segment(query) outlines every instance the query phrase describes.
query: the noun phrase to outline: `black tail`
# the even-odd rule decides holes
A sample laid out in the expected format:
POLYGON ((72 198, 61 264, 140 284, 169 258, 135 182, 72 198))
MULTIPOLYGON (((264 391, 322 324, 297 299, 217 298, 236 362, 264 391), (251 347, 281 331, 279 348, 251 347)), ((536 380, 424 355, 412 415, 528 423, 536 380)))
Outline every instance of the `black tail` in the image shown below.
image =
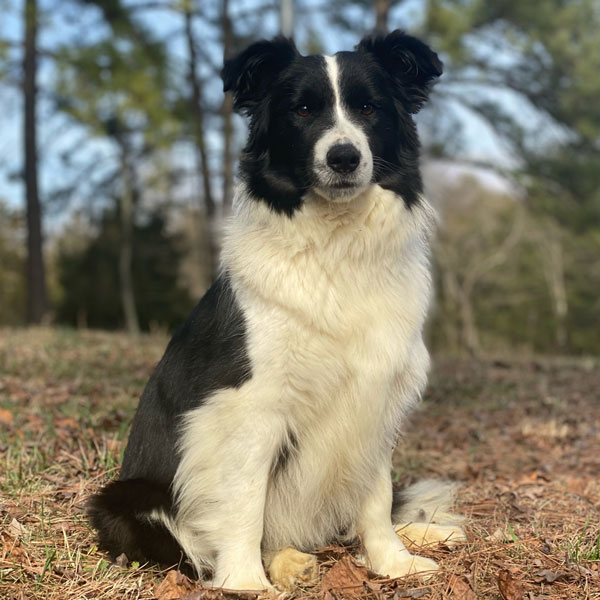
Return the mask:
POLYGON ((91 499, 88 506, 88 514, 92 524, 99 534, 99 547, 108 552, 113 560, 124 552, 130 561, 146 562, 151 561, 170 566, 185 561, 185 556, 177 541, 162 523, 148 518, 152 511, 161 510, 168 514, 172 514, 172 499, 167 489, 144 479, 114 480, 91 499))

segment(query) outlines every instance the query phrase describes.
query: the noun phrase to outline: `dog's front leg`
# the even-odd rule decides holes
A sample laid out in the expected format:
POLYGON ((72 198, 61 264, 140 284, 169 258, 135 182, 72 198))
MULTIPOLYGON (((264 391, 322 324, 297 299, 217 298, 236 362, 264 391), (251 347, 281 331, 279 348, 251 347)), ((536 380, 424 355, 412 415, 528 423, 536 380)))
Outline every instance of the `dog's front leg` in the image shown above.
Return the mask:
POLYGON ((390 577, 400 577, 413 573, 431 572, 437 570, 437 564, 432 560, 410 554, 394 530, 391 519, 392 498, 391 465, 387 463, 379 472, 375 483, 370 493, 363 503, 357 526, 357 532, 361 539, 366 553, 367 563, 372 570, 382 575, 390 577))
POLYGON ((179 540, 196 567, 201 569, 203 564, 210 564, 214 571, 212 586, 230 589, 259 590, 271 587, 265 573, 261 558, 261 542, 263 535, 265 505, 270 471, 281 444, 278 419, 261 411, 228 410, 233 403, 224 393, 219 403, 200 409, 197 414, 188 418, 181 462, 176 478, 180 508, 178 522, 179 540))

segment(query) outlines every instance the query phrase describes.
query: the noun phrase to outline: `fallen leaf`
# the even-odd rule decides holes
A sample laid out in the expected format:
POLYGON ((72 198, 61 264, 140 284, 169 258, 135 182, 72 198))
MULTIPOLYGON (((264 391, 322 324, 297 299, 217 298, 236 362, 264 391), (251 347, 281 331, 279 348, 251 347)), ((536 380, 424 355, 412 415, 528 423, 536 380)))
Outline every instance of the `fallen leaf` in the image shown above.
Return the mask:
POLYGON ((582 565, 571 563, 567 563, 567 565, 571 571, 571 572, 580 576, 587 577, 598 578, 598 571, 595 572, 587 568, 582 565))
POLYGON ((26 555, 21 546, 20 539, 11 537, 8 535, 5 536, 0 533, 0 560, 4 560, 8 556, 10 556, 12 560, 19 560, 26 555))
POLYGON ((79 428, 79 423, 74 419, 70 417, 64 417, 60 418, 55 418, 53 422, 55 430, 58 436, 62 439, 67 439, 72 438, 74 434, 78 432, 79 428))
POLYGON ((353 596, 359 596, 363 594, 364 586, 364 582, 368 580, 367 569, 363 566, 356 563, 350 556, 346 555, 331 568, 326 574, 322 581, 321 586, 323 593, 327 593, 331 590, 343 590, 346 595, 353 596))
POLYGON ((12 412, 6 409, 0 409, 0 424, 4 425, 8 427, 12 426, 14 420, 14 416, 12 412))
POLYGON ((172 570, 167 573, 165 578, 159 586, 155 590, 155 596, 157 600, 173 600, 181 598, 190 592, 194 590, 195 586, 191 580, 177 570, 172 570))
POLYGON ((498 573, 498 586, 501 594, 504 600, 522 600, 525 590, 522 584, 518 580, 514 578, 510 571, 505 569, 498 573))
POLYGON ((535 578, 540 582, 553 583, 557 580, 566 576, 566 573, 562 572, 557 573, 552 571, 548 569, 544 569, 535 574, 535 578))
POLYGON ((589 479, 580 477, 569 477, 566 481, 567 488, 569 492, 579 495, 585 495, 586 490, 590 482, 589 479))
POLYGON ((27 528, 23 525, 14 517, 7 528, 7 532, 13 537, 17 538, 24 535, 28 532, 27 528))
POLYGON ((492 534, 488 535, 485 539, 486 541, 495 542, 505 542, 506 540, 506 536, 504 530, 501 528, 497 528, 492 534))
POLYGON ((450 576, 448 583, 448 588, 452 595, 452 600, 477 600, 476 594, 471 587, 466 577, 461 577, 454 574, 450 576))

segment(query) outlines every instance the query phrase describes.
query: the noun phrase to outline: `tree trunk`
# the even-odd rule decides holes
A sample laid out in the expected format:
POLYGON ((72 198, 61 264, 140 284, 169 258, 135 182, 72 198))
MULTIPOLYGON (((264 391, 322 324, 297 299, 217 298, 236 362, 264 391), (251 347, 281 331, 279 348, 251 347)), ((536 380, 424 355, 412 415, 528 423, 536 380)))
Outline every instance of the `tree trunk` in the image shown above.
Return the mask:
POLYGON ((204 207, 207 223, 206 229, 208 237, 208 255, 207 259, 211 280, 215 279, 218 273, 218 249, 216 241, 216 232, 217 228, 215 204, 214 198, 212 193, 211 176, 204 134, 204 113, 202 102, 201 85, 197 75, 197 55, 193 29, 193 7, 192 0, 187 0, 184 5, 185 33, 189 56, 188 65, 188 82, 191 89, 190 110, 195 129, 195 142, 198 158, 198 170, 203 181, 204 207))
POLYGON ((24 177, 26 193, 27 221, 27 252, 28 322, 37 324, 43 321, 48 311, 48 305, 42 244, 41 210, 38 191, 36 112, 37 26, 37 0, 26 0, 24 17, 25 27, 25 49, 23 63, 24 125, 24 177))
POLYGON ((126 330, 133 335, 139 334, 139 324, 135 301, 132 266, 133 250, 133 179, 126 146, 124 142, 121 147, 121 167, 122 191, 120 211, 121 235, 119 257, 119 274, 121 298, 126 330))
MULTIPOLYGON (((228 215, 231 210, 233 191, 233 183, 234 177, 233 166, 234 162, 232 154, 233 130, 232 116, 233 112, 233 100, 231 94, 225 94, 222 107, 223 129, 223 138, 224 142, 223 151, 223 214, 228 215)), ((222 21, 223 43, 223 51, 224 59, 229 58, 232 53, 232 41, 233 36, 232 25, 229 15, 229 0, 222 0, 222 21)))
POLYGON ((544 275, 551 299, 555 320, 555 341, 556 349, 560 352, 564 352, 566 348, 568 337, 567 325, 568 307, 564 267, 563 250, 559 232, 550 224, 548 233, 542 233, 541 240, 541 256, 543 263, 544 275))
POLYGON ((459 308, 461 319, 461 325, 462 343, 472 357, 477 357, 481 355, 481 348, 478 329, 476 325, 471 293, 462 287, 458 296, 459 304, 459 308))
POLYGON ((280 0, 280 29, 282 35, 289 38, 293 37, 294 31, 294 9, 293 0, 280 0))
POLYGON ((446 347, 455 352, 460 349, 460 345, 458 327, 458 315, 459 299, 458 301, 459 292, 455 274, 451 270, 443 261, 438 261, 438 268, 440 271, 442 286, 444 293, 444 305, 441 311, 445 316, 443 322, 444 332, 446 340, 446 347))
POLYGON ((374 0, 376 14, 376 18, 375 29, 382 32, 388 32, 388 25, 390 5, 390 0, 374 0))

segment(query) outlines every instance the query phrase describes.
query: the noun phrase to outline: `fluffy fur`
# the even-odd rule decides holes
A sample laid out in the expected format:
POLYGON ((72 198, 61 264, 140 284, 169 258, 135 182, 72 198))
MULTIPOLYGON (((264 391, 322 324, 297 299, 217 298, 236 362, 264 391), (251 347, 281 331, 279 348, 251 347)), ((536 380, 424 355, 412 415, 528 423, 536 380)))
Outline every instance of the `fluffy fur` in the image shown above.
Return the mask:
POLYGON ((370 568, 390 577, 435 569, 434 561, 410 555, 392 526, 412 520, 427 521, 448 503, 448 488, 428 484, 396 499, 392 524, 391 454, 399 426, 424 389, 429 360, 421 335, 431 291, 427 244, 435 216, 422 195, 418 164, 419 145, 411 115, 423 104, 433 79, 441 74, 441 62, 424 43, 398 32, 364 39, 356 52, 339 53, 333 57, 301 56, 290 41, 281 38, 256 43, 224 66, 224 89, 233 91, 235 108, 251 117, 249 139, 241 160, 241 177, 223 247, 221 276, 173 338, 143 393, 132 428, 120 477, 91 500, 90 513, 102 546, 112 554, 175 563, 187 558, 197 573, 212 572, 212 584, 239 589, 268 588, 263 559, 277 583, 297 580, 294 569, 314 570, 314 558, 304 554, 333 540, 361 537, 370 568))

